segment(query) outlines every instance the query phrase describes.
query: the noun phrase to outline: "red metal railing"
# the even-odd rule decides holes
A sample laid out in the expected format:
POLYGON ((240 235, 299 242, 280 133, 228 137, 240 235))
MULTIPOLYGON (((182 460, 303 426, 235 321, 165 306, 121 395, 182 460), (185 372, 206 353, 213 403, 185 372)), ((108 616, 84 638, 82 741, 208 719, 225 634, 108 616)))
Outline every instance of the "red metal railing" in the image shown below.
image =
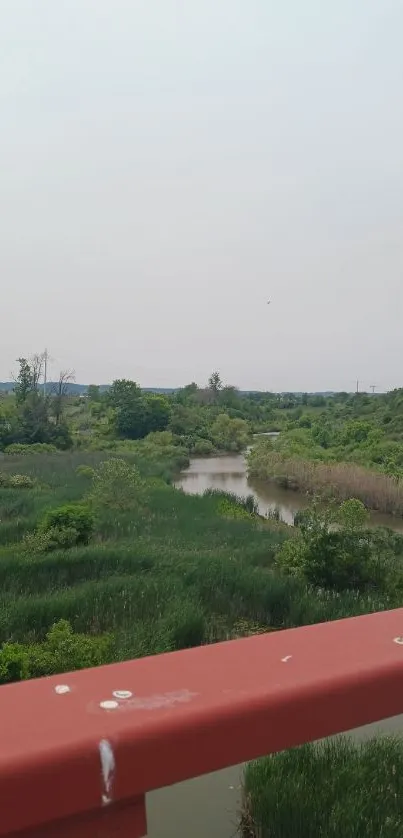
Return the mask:
POLYGON ((64 675, 4 686, 0 690, 0 785, 1 803, 0 836, 9 835, 64 838, 110 838, 114 836, 137 838, 146 834, 145 801, 146 792, 253 758, 403 713, 403 609, 264 635, 64 675))

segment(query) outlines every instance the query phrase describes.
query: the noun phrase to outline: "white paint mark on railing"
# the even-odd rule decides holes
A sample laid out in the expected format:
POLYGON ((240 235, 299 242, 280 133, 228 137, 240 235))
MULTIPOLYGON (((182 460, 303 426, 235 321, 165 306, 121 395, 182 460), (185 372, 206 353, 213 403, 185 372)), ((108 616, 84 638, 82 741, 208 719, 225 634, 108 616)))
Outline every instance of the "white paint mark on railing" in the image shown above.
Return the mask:
POLYGON ((102 796, 102 801, 103 805, 108 805, 112 799, 112 790, 116 766, 115 759, 112 747, 109 741, 105 740, 101 740, 99 744, 99 750, 101 763, 101 767, 104 786, 104 793, 102 796))

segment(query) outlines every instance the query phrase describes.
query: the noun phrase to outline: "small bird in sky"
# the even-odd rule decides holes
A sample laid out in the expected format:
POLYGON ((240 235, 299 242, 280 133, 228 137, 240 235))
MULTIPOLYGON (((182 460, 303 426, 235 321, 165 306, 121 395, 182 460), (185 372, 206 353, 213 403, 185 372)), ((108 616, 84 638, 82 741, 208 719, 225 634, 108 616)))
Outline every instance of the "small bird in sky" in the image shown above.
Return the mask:
POLYGON ((267 303, 267 305, 270 305, 271 304, 271 300, 268 300, 267 303))

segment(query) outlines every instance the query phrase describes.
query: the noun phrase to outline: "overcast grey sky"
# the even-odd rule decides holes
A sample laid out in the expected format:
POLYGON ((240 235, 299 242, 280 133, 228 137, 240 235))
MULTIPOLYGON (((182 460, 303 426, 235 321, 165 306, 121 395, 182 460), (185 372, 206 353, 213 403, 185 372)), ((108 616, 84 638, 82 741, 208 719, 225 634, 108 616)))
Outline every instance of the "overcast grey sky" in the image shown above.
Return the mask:
POLYGON ((181 0, 0 0, 0 249, 1 271, 0 380, 8 379, 16 358, 48 347, 54 368, 73 367, 80 382, 107 382, 117 377, 131 377, 145 386, 178 386, 194 380, 202 384, 215 368, 227 382, 244 387, 281 390, 354 389, 354 379, 388 388, 403 385, 403 3, 397 0, 181 0))

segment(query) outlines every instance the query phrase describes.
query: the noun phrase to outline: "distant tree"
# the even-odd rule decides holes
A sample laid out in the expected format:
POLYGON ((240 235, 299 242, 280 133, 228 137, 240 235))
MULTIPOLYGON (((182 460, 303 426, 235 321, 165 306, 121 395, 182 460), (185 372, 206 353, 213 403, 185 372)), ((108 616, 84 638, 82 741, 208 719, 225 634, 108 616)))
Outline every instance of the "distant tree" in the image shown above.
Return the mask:
POLYGON ((114 419, 115 430, 119 437, 129 439, 141 439, 151 432, 166 430, 170 417, 170 406, 168 401, 165 397, 150 393, 143 394, 135 382, 124 380, 118 380, 113 383, 108 395, 108 400, 115 412, 114 419))
POLYGON ((19 367, 19 371, 15 381, 14 391, 17 405, 21 405, 25 401, 28 396, 34 389, 33 376, 31 366, 26 358, 18 358, 19 367))
POLYGON ((235 409, 239 407, 240 403, 240 396, 239 391, 235 386, 228 385, 221 388, 219 399, 220 404, 224 405, 226 407, 235 409))
POLYGON ((34 391, 29 394, 20 408, 19 417, 19 421, 18 438, 14 441, 26 444, 43 443, 48 443, 52 442, 52 427, 49 422, 48 409, 48 400, 36 391, 34 391))
POLYGON ((53 398, 51 402, 52 412, 55 418, 56 424, 60 423, 63 413, 64 403, 69 391, 69 384, 75 381, 75 375, 73 370, 65 370, 60 372, 58 382, 53 385, 53 398))
POLYGON ((32 377, 33 390, 37 391, 39 386, 40 380, 43 375, 46 357, 46 352, 34 354, 30 359, 30 365, 32 377))
POLYGON ((218 449, 229 451, 239 451, 246 447, 249 433, 249 427, 247 422, 242 419, 233 419, 225 413, 221 413, 216 419, 211 429, 212 439, 218 449))
POLYGON ((101 399, 100 389, 99 385, 91 384, 88 387, 87 393, 89 401, 94 402, 99 402, 101 399))
POLYGON ((171 412, 170 404, 165 397, 154 394, 146 394, 142 399, 145 403, 146 408, 145 415, 145 422, 144 435, 157 431, 164 431, 168 426, 170 420, 171 412))
POLYGON ((222 389, 223 386, 219 372, 215 371, 210 377, 208 383, 208 387, 215 401, 216 397, 217 399, 218 394, 222 389))
POLYGON ((108 392, 108 402, 115 408, 119 408, 137 398, 141 397, 141 391, 137 384, 133 381, 124 379, 114 381, 108 392))
POLYGON ((181 389, 176 395, 176 401, 181 403, 190 402, 188 401, 194 402, 197 395, 199 389, 196 383, 192 382, 181 389))
MULTIPOLYGON (((0 443, 2 447, 17 443, 28 445, 39 443, 53 444, 60 448, 68 448, 72 443, 71 437, 67 428, 61 422, 57 425, 49 419, 50 407, 50 400, 39 388, 40 380, 44 370, 45 352, 41 355, 35 355, 29 360, 22 358, 18 358, 19 370, 15 383, 16 411, 9 421, 1 423, 0 432, 0 443)), ((62 373, 59 393, 63 396, 67 373, 62 373)))

